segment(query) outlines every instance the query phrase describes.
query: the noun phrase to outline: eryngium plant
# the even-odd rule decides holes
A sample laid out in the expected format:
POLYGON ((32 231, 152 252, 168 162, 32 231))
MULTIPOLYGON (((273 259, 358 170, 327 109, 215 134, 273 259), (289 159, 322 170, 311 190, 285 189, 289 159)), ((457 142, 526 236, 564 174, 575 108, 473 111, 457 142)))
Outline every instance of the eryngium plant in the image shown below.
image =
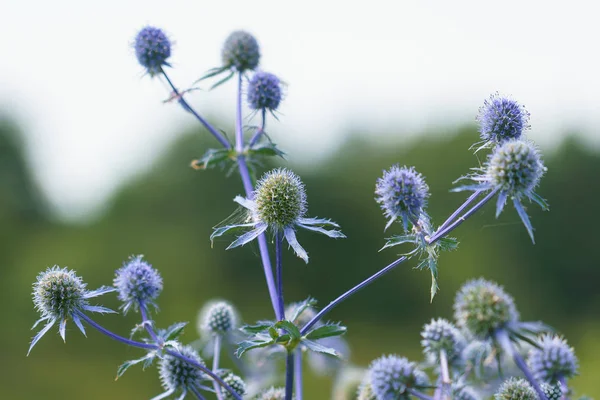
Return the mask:
POLYGON ((256 240, 274 315, 246 325, 233 305, 224 300, 210 301, 201 309, 196 323, 199 339, 185 345, 180 337, 187 323, 178 321, 164 328, 157 327, 147 308, 158 311, 157 303, 164 284, 159 272, 140 256, 132 256, 117 270, 113 286, 90 291, 74 271, 53 267, 38 275, 32 298, 45 326, 32 340, 29 351, 55 323, 64 341, 67 321, 71 319, 83 334, 85 323, 112 339, 141 350, 139 358, 126 361, 117 369, 118 378, 138 363, 145 369, 156 364, 163 389, 153 400, 169 398, 287 400, 303 400, 303 358, 316 374, 331 374, 336 382, 333 397, 364 400, 433 399, 479 400, 483 398, 537 400, 568 398, 573 394, 568 381, 579 371, 574 351, 562 338, 547 334, 550 328, 539 322, 522 322, 513 299, 500 285, 482 278, 465 283, 456 295, 454 321, 435 319, 425 325, 421 334, 424 358, 419 364, 399 355, 380 356, 366 369, 349 364, 349 345, 342 337, 348 329, 340 323, 326 321, 325 316, 337 305, 403 263, 414 261, 418 269, 429 269, 432 279, 430 295, 433 302, 440 280, 440 253, 458 248, 458 241, 448 235, 494 198, 499 215, 509 197, 533 241, 533 228, 522 202, 529 199, 547 210, 546 201, 535 192, 546 170, 537 146, 523 137, 529 126, 529 114, 520 103, 495 93, 485 101, 478 115, 482 142, 476 143, 477 151, 488 151, 487 159, 475 174, 465 175, 475 183, 454 189, 474 191, 441 225, 436 225, 426 209, 431 195, 424 176, 412 166, 392 166, 379 178, 374 177, 375 199, 383 211, 386 231, 395 227, 399 232, 386 239, 383 249, 400 245, 408 249, 380 270, 343 293, 319 310, 313 297, 285 306, 282 271, 283 240, 287 241, 294 253, 308 263, 308 255, 296 238, 296 229, 303 228, 334 238, 346 238, 338 224, 329 219, 308 217, 308 203, 305 186, 299 176, 286 167, 259 173, 265 159, 284 155, 266 132, 267 117, 275 117, 283 100, 281 79, 275 75, 259 70, 260 46, 251 32, 235 31, 224 41, 220 63, 195 82, 215 88, 236 77, 236 122, 232 136, 216 128, 185 100, 190 91, 178 89, 166 72, 171 54, 171 41, 161 28, 146 26, 136 35, 133 46, 138 61, 150 78, 163 79, 172 90, 171 97, 215 138, 220 148, 211 148, 191 164, 197 171, 217 168, 239 173, 244 193, 232 199, 241 207, 222 223, 217 223, 227 215, 216 217, 212 238, 232 234, 231 249, 256 240), (124 314, 129 310, 139 312, 141 321, 132 330, 129 338, 106 329, 88 315, 93 312, 106 313, 113 311, 89 302, 93 298, 116 290, 124 314), (259 119, 255 127, 244 127, 243 92, 253 117, 259 119), (221 369, 221 355, 234 358, 234 370, 221 369), (275 266, 268 248, 274 248, 275 266))

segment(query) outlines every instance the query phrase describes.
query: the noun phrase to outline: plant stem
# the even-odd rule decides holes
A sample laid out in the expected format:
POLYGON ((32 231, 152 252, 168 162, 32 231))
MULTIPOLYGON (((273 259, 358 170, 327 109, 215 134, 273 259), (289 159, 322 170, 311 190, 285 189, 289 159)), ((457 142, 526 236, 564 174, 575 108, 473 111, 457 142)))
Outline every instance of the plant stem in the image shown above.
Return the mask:
POLYGON ((153 327, 152 326, 152 322, 153 321, 148 318, 148 312, 145 304, 143 301, 139 301, 138 303, 140 311, 142 318, 142 323, 144 326, 146 330, 153 340, 158 344, 158 338, 154 331, 153 327))
MULTIPOLYGON (((219 335, 215 335, 214 340, 214 348, 213 361, 212 370, 217 371, 219 367, 220 356, 221 348, 221 341, 222 337, 219 335)), ((214 389, 218 400, 224 400, 219 386, 215 380, 213 383, 214 389)))
POLYGON ((286 360, 286 369, 285 392, 285 400, 292 400, 293 395, 294 377, 294 352, 288 352, 286 360))
POLYGON ((277 232, 275 235, 275 244, 276 266, 276 274, 278 297, 278 308, 281 319, 285 319, 285 311, 284 309, 285 305, 284 301, 283 284, 282 256, 282 232, 277 232))
POLYGON ((559 381, 561 385, 562 396, 562 400, 568 400, 570 399, 569 394, 569 390, 567 382, 564 376, 562 374, 559 378, 559 381))
POLYGON ((244 76, 240 72, 238 76, 237 104, 236 105, 236 115, 235 138, 236 136, 235 145, 236 153, 241 154, 243 151, 244 143, 242 123, 242 77, 244 76))
POLYGON ((331 302, 312 318, 301 330, 302 335, 306 334, 315 324, 337 305, 356 292, 365 287, 394 268, 398 265, 407 260, 407 256, 403 256, 398 259, 363 281, 349 290, 347 291, 331 302))
POLYGON ((202 400, 206 400, 204 396, 195 388, 194 387, 190 387, 189 390, 198 398, 196 399, 202 400))
POLYGON ((440 231, 445 228, 466 208, 480 195, 481 191, 482 190, 476 190, 468 199, 451 214, 448 218, 438 229, 438 231, 440 231))
POLYGON ((441 378, 442 376, 441 383, 441 397, 445 399, 449 399, 450 387, 451 382, 449 373, 447 356, 445 350, 442 349, 440 352, 440 360, 441 378))
POLYGON ((422 400, 433 400, 433 398, 422 393, 418 391, 411 388, 408 388, 407 391, 408 392, 412 395, 422 400))
POLYGON ((162 74, 171 88, 173 92, 177 97, 180 104, 184 109, 194 115, 194 116, 225 148, 231 148, 231 145, 225 137, 191 107, 184 98, 182 93, 179 92, 163 69, 160 70, 162 74))
POLYGON ((499 189, 494 189, 489 193, 480 201, 459 218, 455 221, 446 227, 437 231, 428 241, 430 245, 435 243, 440 239, 448 234, 459 226, 467 219, 482 207, 490 200, 495 196, 499 189))
POLYGON ((248 147, 252 147, 259 139, 260 137, 264 132, 266 124, 266 109, 263 109, 261 113, 261 126, 259 127, 251 138, 248 144, 248 147))
POLYGON ((296 351, 295 360, 295 400, 303 400, 303 384, 302 353, 302 349, 298 348, 296 351))

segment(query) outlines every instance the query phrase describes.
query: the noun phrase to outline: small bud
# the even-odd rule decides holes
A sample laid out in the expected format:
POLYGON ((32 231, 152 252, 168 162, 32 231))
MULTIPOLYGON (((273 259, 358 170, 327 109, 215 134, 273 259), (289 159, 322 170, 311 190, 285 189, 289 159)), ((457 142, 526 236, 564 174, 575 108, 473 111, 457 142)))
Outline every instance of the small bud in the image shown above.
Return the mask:
POLYGON ((268 172, 258 181, 255 193, 256 210, 258 219, 276 230, 283 230, 284 228, 293 226, 297 220, 305 215, 307 207, 306 194, 304 186, 299 177, 291 171, 281 168, 268 172))
POLYGON ((222 61, 225 67, 233 68, 239 72, 243 72, 247 70, 254 70, 258 65, 260 57, 259 45, 255 38, 249 33, 241 30, 232 32, 226 40, 222 49, 222 61))
POLYGON ((480 278, 480 279, 469 281, 459 290, 456 296, 454 306, 456 322, 459 328, 466 329, 475 336, 480 339, 485 339, 491 337, 497 329, 501 329, 507 324, 518 321, 519 316, 514 303, 513 298, 509 295, 498 285, 480 278))
POLYGON ((285 400, 285 388, 279 388, 272 387, 270 388, 265 390, 258 394, 254 399, 257 400, 285 400))
POLYGON ((562 388, 560 383, 558 382, 557 384, 553 385, 546 382, 542 382, 540 386, 542 391, 543 391, 548 400, 559 400, 562 398, 563 394, 562 388))
POLYGON ((161 72, 163 65, 168 66, 167 60, 171 54, 171 45, 170 41, 166 35, 161 29, 149 26, 145 26, 136 36, 134 44, 135 52, 138 60, 141 65, 146 68, 149 74, 153 76, 161 72))
POLYGON ((535 378, 538 380, 550 383, 557 383, 561 378, 571 378, 577 374, 578 366, 578 361, 573 348, 569 346, 563 338, 557 336, 543 335, 538 342, 539 348, 534 348, 529 352, 528 362, 535 378))
MULTIPOLYGON (((234 374, 228 370, 219 370, 217 373, 218 376, 235 391, 235 393, 242 397, 246 394, 246 385, 244 381, 238 376, 234 374)), ((230 400, 234 399, 233 395, 227 390, 221 388, 221 392, 224 400, 230 400)))
MULTIPOLYGON (((159 374, 162 385, 167 392, 173 393, 177 391, 187 392, 192 387, 197 388, 206 377, 199 369, 189 363, 169 354, 165 354, 160 360, 159 369, 159 374)), ((195 350, 190 346, 181 346, 178 351, 182 355, 192 360, 201 365, 205 366, 204 362, 195 350)))
POLYGON ((409 222, 413 223, 418 220, 420 216, 427 204, 427 199, 429 196, 429 189, 422 175, 415 171, 414 167, 400 167, 396 165, 384 172, 383 176, 377 180, 375 192, 376 196, 376 201, 380 203, 385 215, 389 220, 385 228, 386 229, 397 219, 401 219, 405 230, 408 230, 409 222))
POLYGON ((116 271, 116 276, 114 280, 114 285, 118 291, 118 299, 123 302, 122 308, 125 314, 132 307, 137 311, 139 307, 139 303, 156 306, 155 301, 163 289, 163 282, 161 277, 157 270, 144 260, 142 255, 132 256, 121 268, 116 271))
POLYGON ((440 362, 440 352, 443 350, 446 354, 448 362, 452 364, 459 360, 462 352, 466 344, 463 336, 455 326, 446 320, 441 318, 437 320, 432 320, 429 324, 425 325, 421 335, 423 339, 421 343, 424 349, 424 353, 429 357, 437 364, 440 362))
POLYGON ((211 334, 222 335, 227 333, 237 328, 238 322, 237 312, 235 310, 228 302, 222 301, 217 301, 215 302, 210 302, 203 307, 199 316, 199 331, 210 332, 211 334))
POLYGON ((412 388, 418 388, 429 385, 429 381, 426 374, 417 368, 415 363, 407 361, 408 359, 394 355, 390 355, 381 357, 373 361, 369 368, 369 376, 371 388, 377 399, 389 399, 396 398, 407 393, 407 389, 412 388))
POLYGON ((498 391, 494 396, 495 400, 538 400, 537 394, 535 391, 527 381, 521 378, 517 378, 511 377, 503 383, 500 387, 498 391))
POLYGON ((282 98, 282 92, 280 80, 274 75, 270 73, 259 71, 254 74, 248 85, 247 96, 248 103, 251 109, 258 110, 266 110, 273 111, 277 109, 282 98))
POLYGON ((480 133, 482 140, 496 144, 512 139, 519 139, 524 131, 529 128, 529 119, 530 115, 524 107, 514 100, 500 96, 497 92, 489 97, 480 109, 477 119, 480 124, 480 133))

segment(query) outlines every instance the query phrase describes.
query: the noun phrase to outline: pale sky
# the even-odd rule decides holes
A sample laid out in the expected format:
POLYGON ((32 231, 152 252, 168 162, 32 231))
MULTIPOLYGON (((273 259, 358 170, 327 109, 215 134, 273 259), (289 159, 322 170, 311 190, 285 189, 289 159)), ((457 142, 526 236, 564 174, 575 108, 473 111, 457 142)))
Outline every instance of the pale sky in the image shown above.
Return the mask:
MULTIPOLYGON (((496 90, 525 104, 532 116, 530 137, 546 148, 557 142, 566 131, 581 130, 594 145, 600 145, 600 40, 599 8, 596 1, 460 1, 268 1, 105 0, 101 2, 66 0, 0 0, 0 111, 16 118, 29 136, 27 142, 43 188, 64 217, 73 218, 99 208, 125 179, 144 171, 181 129, 196 122, 174 105, 161 104, 169 94, 162 82, 144 77, 130 44, 139 29, 148 24, 163 28, 174 42, 171 76, 179 87, 188 86, 205 71, 219 64, 221 43, 232 30, 245 29, 257 36, 262 48, 261 68, 279 75, 288 85, 280 122, 272 125, 275 139, 286 150, 293 164, 310 161, 337 147, 344 131, 370 126, 374 133, 383 128, 401 137, 429 129, 472 123, 483 100, 496 90), (319 143, 320 152, 305 153, 319 143)), ((195 92, 188 99, 203 113, 233 118, 235 85, 228 85, 214 92, 195 92)))

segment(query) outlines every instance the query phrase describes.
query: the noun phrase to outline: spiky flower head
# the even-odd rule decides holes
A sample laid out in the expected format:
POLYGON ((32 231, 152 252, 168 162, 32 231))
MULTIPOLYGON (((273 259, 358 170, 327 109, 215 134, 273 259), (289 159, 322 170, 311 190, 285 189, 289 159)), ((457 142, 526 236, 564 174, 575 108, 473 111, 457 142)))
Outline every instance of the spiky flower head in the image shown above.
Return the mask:
MULTIPOLYGON (((233 389, 233 391, 241 397, 245 396, 246 392, 246 385, 244 381, 238 376, 234 374, 228 370, 220 370, 216 373, 221 379, 233 389)), ((229 391, 221 389, 222 394, 224 400, 230 400, 234 399, 233 395, 229 391)))
POLYGON ((291 171, 284 168, 280 168, 267 172, 257 183, 255 194, 256 209, 258 219, 277 230, 281 230, 294 224, 297 220, 305 215, 307 208, 306 194, 304 185, 298 176, 291 171))
POLYGON ((273 111, 277 109, 282 99, 282 92, 281 83, 278 77, 268 72, 257 71, 249 82, 247 92, 247 100, 251 109, 258 110, 266 110, 273 111))
POLYGON ((497 392, 494 397, 497 400, 539 400, 536 392, 526 380, 519 378, 511 377, 502 384, 497 392))
POLYGON ((429 194, 429 189, 422 175, 416 171, 413 167, 409 168, 405 166, 401 167, 394 165, 388 170, 384 172, 382 177, 377 180, 375 192, 376 196, 376 201, 380 203, 385 215, 389 220, 385 228, 386 229, 397 219, 401 219, 405 230, 408 230, 409 222, 413 223, 418 220, 420 215, 426 207, 429 194))
POLYGON ((271 387, 259 393, 255 398, 255 400, 285 400, 285 388, 280 387, 274 388, 276 387, 271 387))
POLYGON ((118 291, 118 299, 123 302, 122 308, 125 314, 132 308, 137 311, 141 302, 144 306, 151 305, 156 306, 155 301, 163 289, 163 282, 161 277, 157 270, 144 260, 142 255, 132 256, 128 261, 124 263, 123 267, 117 270, 114 281, 114 285, 118 291))
POLYGON ((534 348, 529 352, 528 362, 535 378, 541 381, 552 383, 556 383, 562 378, 571 378, 577 374, 578 366, 578 361, 573 348, 569 346, 565 339, 558 336, 548 335, 543 335, 538 342, 539 348, 534 348))
POLYGON ((140 64, 145 68, 151 77, 161 72, 163 66, 169 66, 167 60, 171 54, 171 43, 168 37, 161 29, 150 26, 146 26, 140 30, 135 39, 134 46, 136 56, 140 64))
POLYGON ((84 311, 104 313, 110 313, 115 312, 104 307, 89 305, 89 299, 115 290, 109 287, 102 287, 92 291, 87 291, 85 282, 71 270, 54 266, 37 275, 37 279, 33 286, 33 301, 36 309, 41 315, 40 319, 33 325, 32 330, 41 322, 46 322, 44 328, 35 335, 31 342, 28 353, 41 338, 55 323, 59 321, 59 332, 62 338, 66 341, 66 321, 71 318, 81 332, 85 335, 85 330, 82 324, 81 319, 84 311))
POLYGON ((209 332, 215 335, 221 335, 226 334, 237 328, 238 322, 237 312, 231 304, 225 301, 214 301, 206 304, 199 313, 199 331, 209 332))
POLYGON ((247 32, 242 30, 231 32, 226 40, 222 49, 222 62, 225 67, 232 68, 239 72, 243 72, 247 70, 253 70, 258 66, 260 57, 260 52, 258 43, 254 36, 247 32))
POLYGON ((470 281, 463 285, 457 293, 454 305, 455 317, 458 327, 467 330, 476 337, 480 339, 486 339, 491 337, 495 331, 504 327, 508 324, 518 321, 519 315, 516 309, 513 298, 504 291, 503 288, 495 283, 493 283, 482 278, 470 281))
POLYGON ((421 342, 425 354, 434 362, 438 364, 440 360, 440 356, 441 350, 445 352, 448 362, 452 364, 461 359, 461 354, 466 344, 463 335, 451 322, 441 318, 436 320, 432 320, 430 323, 425 325, 421 334, 423 339, 421 342))
MULTIPOLYGON (((184 395, 191 390, 196 390, 204 387, 201 382, 207 378, 200 370, 193 365, 179 358, 169 354, 165 354, 160 360, 159 367, 159 374, 162 386, 166 390, 165 397, 179 391, 184 395)), ((205 367, 205 363, 195 350, 190 346, 180 346, 178 352, 184 356, 205 367)))
POLYGON ((546 382, 542 382, 540 386, 541 389, 548 400, 559 400, 563 397, 563 392, 562 387, 560 381, 555 384, 551 384, 546 382))
POLYGON ((500 143, 507 140, 520 138, 524 130, 529 129, 529 120, 530 116, 525 107, 514 100, 495 93, 484 101, 484 105, 479 110, 479 114, 477 118, 480 124, 480 133, 482 140, 496 144, 500 143))
POLYGON ((390 355, 380 357, 372 362, 368 370, 370 384, 373 392, 378 400, 399 399, 409 399, 410 397, 407 389, 418 389, 428 385, 429 381, 427 375, 422 371, 417 368, 415 363, 408 361, 408 359, 394 355, 390 355))
POLYGON ((357 400, 377 400, 377 398, 374 393, 369 379, 364 379, 361 383, 358 388, 357 395, 357 400))

